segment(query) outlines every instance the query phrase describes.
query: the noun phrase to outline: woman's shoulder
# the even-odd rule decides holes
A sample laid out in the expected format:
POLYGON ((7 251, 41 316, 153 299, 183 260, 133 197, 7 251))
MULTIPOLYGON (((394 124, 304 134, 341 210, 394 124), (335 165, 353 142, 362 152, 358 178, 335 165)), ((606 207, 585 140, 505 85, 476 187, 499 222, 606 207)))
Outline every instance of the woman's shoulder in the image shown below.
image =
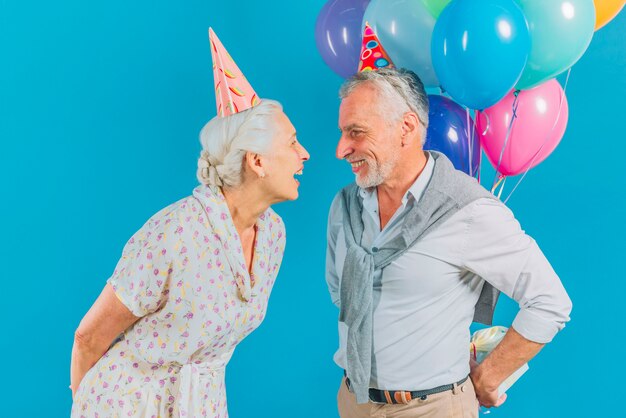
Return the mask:
POLYGON ((148 238, 157 235, 157 236, 168 235, 169 233, 180 234, 192 220, 196 220, 202 223, 204 219, 202 207, 198 201, 192 196, 187 196, 161 209, 151 216, 133 236, 135 238, 139 237, 148 238))

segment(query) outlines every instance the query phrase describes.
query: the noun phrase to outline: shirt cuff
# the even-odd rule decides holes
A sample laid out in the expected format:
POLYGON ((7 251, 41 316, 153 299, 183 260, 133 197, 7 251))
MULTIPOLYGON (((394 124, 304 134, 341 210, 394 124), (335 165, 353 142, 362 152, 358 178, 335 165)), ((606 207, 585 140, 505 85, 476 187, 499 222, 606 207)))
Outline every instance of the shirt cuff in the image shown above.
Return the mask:
POLYGON ((525 309, 521 309, 513 321, 512 327, 525 338, 531 341, 544 344, 551 342, 554 337, 565 325, 564 323, 544 318, 529 310, 525 309))

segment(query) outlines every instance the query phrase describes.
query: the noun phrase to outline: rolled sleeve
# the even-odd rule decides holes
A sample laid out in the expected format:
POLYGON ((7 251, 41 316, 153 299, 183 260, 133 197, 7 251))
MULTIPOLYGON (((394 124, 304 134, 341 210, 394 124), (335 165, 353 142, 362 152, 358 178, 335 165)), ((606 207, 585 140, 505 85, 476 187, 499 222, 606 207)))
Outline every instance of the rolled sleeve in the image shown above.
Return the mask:
POLYGON ((549 343, 554 337, 564 326, 565 321, 560 323, 554 321, 549 318, 545 318, 540 316, 532 310, 521 308, 515 318, 512 325, 515 330, 527 339, 539 343, 549 343))
POLYGON ((492 199, 480 199, 472 204, 470 221, 468 226, 464 253, 465 267, 481 277, 499 290, 518 302, 520 309, 512 325, 524 338, 540 343, 550 342, 569 320, 572 307, 572 303, 558 276, 534 240, 524 232, 510 210, 500 202, 492 199))

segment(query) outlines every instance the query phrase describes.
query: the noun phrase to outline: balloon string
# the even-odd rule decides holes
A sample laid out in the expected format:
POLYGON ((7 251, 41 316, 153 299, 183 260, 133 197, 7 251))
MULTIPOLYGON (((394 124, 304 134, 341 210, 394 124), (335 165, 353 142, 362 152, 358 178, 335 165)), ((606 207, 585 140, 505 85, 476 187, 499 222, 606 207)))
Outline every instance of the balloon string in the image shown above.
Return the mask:
POLYGON ((471 154, 470 155, 470 162, 472 162, 474 150, 474 145, 478 146, 478 154, 477 161, 470 167, 476 166, 476 170, 474 174, 473 169, 472 170, 472 176, 476 178, 480 185, 481 169, 481 160, 482 152, 480 143, 476 137, 476 122, 474 122, 474 129, 471 129, 470 150, 471 154), (479 142, 476 144, 477 140, 479 142))
MULTIPOLYGON (((472 119, 470 115, 470 111, 469 107, 464 106, 466 110, 466 117, 467 129, 472 132, 467 134, 470 141, 469 146, 469 159, 470 167, 469 171, 471 176, 477 179, 477 181, 480 185, 481 174, 481 170, 482 152, 480 143, 476 137, 476 122, 472 119), (478 156, 477 161, 473 161, 474 147, 475 144, 478 146, 478 156), (471 125, 473 121, 474 125, 473 130, 471 125), (476 166, 475 172, 474 170, 474 166, 476 166), (477 145, 476 143, 478 141, 477 145)), ((477 110, 475 115, 476 121, 478 117, 477 110)))
POLYGON ((500 199, 506 180, 506 176, 499 173, 497 173, 497 181, 492 188, 491 191, 492 194, 496 195, 497 198, 500 199), (499 185, 501 185, 499 192, 498 191, 497 196, 495 192, 499 185))
POLYGON ((533 156, 528 166, 523 174, 518 180, 513 188, 509 193, 503 203, 506 204, 528 173, 537 157, 539 156, 543 148, 547 143, 551 136, 550 135, 555 128, 561 116, 562 107, 571 72, 571 67, 567 71, 566 79, 564 83, 563 92, 560 98, 559 107, 556 119, 549 133, 538 150, 533 156))
MULTIPOLYGON (((477 143, 475 123, 474 121, 474 127, 471 131, 470 145, 470 162, 472 163, 471 167, 472 177, 476 177, 480 184, 480 173, 481 153, 480 142, 477 143), (477 161, 473 161, 474 147, 478 147, 478 154, 477 161), (474 173, 474 166, 476 167, 474 173)), ((470 118, 470 122, 472 121, 470 118)))
MULTIPOLYGON (((512 115, 511 120, 509 124, 505 138, 498 161, 496 168, 496 174, 499 174, 499 170, 503 158, 504 152, 508 143, 514 122, 517 117, 517 110, 519 103, 519 95, 520 91, 516 90, 514 93, 514 100, 512 106, 512 115)), ((498 177, 497 175, 494 179, 492 187, 496 182, 498 177)))
POLYGON ((482 150, 483 149, 479 150, 478 160, 477 167, 478 167, 477 172, 477 181, 480 185, 481 178, 482 160, 482 150))
POLYGON ((501 199, 502 192, 503 192, 507 177, 506 176, 502 176, 500 180, 499 182, 498 180, 498 184, 500 184, 500 188, 496 195, 497 199, 501 199))
POLYGON ((507 177, 505 176, 503 176, 502 184, 500 189, 497 195, 497 198, 500 199, 501 199, 502 192, 503 192, 507 177))
POLYGON ((473 130, 470 129, 470 121, 469 108, 465 106, 466 114, 466 136, 469 140, 468 148, 469 150, 468 163, 469 161, 469 167, 468 171, 470 176, 474 177, 472 161, 473 151, 473 130), (472 131, 470 134, 470 130, 472 131))
POLYGON ((482 131, 482 136, 486 135, 490 128, 490 119, 488 113, 482 113, 480 114, 484 115, 487 121, 486 127, 485 128, 483 132, 482 131))

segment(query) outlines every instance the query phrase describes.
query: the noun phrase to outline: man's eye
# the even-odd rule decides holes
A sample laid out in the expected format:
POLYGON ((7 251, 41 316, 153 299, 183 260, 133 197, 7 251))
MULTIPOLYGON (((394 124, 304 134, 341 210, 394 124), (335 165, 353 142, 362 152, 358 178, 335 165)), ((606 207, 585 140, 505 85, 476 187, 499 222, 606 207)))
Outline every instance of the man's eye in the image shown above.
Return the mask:
POLYGON ((362 131, 354 130, 353 129, 350 133, 351 138, 352 137, 356 137, 361 135, 362 133, 362 131))

